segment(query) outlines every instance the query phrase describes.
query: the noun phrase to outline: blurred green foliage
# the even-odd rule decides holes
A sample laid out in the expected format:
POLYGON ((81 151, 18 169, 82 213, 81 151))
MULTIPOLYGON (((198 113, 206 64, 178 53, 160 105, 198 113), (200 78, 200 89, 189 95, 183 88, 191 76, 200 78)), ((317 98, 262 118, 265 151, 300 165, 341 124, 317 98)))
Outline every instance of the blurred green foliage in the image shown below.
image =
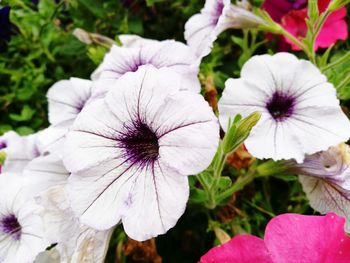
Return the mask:
MULTIPOLYGON (((28 134, 48 126, 46 91, 56 81, 72 77, 89 78, 107 50, 103 47, 94 44, 88 45, 82 43, 71 34, 75 28, 81 28, 87 31, 97 33, 116 39, 119 34, 135 34, 154 39, 175 39, 183 42, 184 25, 188 18, 202 8, 204 0, 61 0, 39 0, 37 4, 30 0, 3 0, 0 6, 11 6, 12 37, 8 43, 0 39, 0 134, 12 129, 22 134, 28 134)), ((207 210, 196 202, 202 197, 193 193, 185 214, 180 220, 176 227, 157 239, 158 250, 164 262, 197 262, 200 256, 212 246, 215 240, 212 228, 217 225, 231 235, 244 232, 262 236, 267 222, 276 214, 288 212, 314 213, 309 207, 296 176, 278 176, 256 179, 243 190, 234 195, 233 200, 228 200, 215 210, 207 210)), ((238 77, 241 67, 251 55, 263 53, 271 53, 276 47, 274 41, 266 41, 263 33, 234 30, 229 30, 220 35, 215 43, 211 54, 204 59, 201 65, 200 78, 204 83, 207 77, 212 77, 220 95, 227 77, 238 77)), ((121 256, 122 245, 127 239, 120 225, 113 236, 107 258, 107 262, 114 262, 116 257, 122 262, 132 262, 121 256)), ((330 69, 326 72, 330 80, 337 86, 350 74, 350 62, 330 69)), ((350 48, 349 42, 335 44, 331 52, 330 61, 334 61, 350 48)), ((348 83, 338 89, 338 95, 344 105, 348 105, 350 97, 350 87, 348 83)), ((230 180, 247 173, 245 169, 238 171, 227 166, 223 174, 230 180)), ((198 183, 195 177, 190 177, 192 188, 198 183)), ((253 0, 253 4, 258 7, 263 0, 253 0)))

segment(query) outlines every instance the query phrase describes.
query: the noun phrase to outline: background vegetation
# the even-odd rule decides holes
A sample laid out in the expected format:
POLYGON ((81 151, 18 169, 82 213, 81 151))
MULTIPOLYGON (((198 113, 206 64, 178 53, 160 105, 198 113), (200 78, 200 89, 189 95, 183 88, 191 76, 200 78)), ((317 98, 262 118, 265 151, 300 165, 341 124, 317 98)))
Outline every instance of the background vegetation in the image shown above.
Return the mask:
MULTIPOLYGON (((118 41, 119 34, 136 34, 149 38, 161 40, 172 39, 183 41, 184 25, 188 18, 202 8, 205 0, 59 0, 2 0, 1 7, 10 6, 10 36, 5 31, 8 25, 2 13, 0 20, 0 134, 12 129, 23 135, 32 133, 48 126, 47 113, 46 91, 56 81, 72 77, 88 78, 102 59, 107 49, 101 45, 93 44, 85 45, 72 35, 73 30, 77 28, 107 36, 118 41)), ((132 262, 139 259, 157 262, 162 258, 164 262, 194 262, 217 242, 214 230, 223 229, 230 235, 246 232, 262 236, 266 223, 275 215, 287 212, 310 214, 314 213, 308 205, 297 178, 293 176, 276 176, 256 180, 239 192, 217 209, 211 211, 200 205, 200 196, 193 192, 186 212, 177 225, 165 235, 155 240, 159 256, 155 252, 155 244, 151 242, 140 245, 128 240, 120 226, 116 229, 111 242, 106 262, 132 262)), ((219 97, 227 77, 238 77, 242 64, 253 54, 277 52, 274 41, 266 41, 263 33, 229 30, 221 35, 215 45, 211 55, 205 58, 201 66, 200 80, 207 98, 212 101, 214 87, 218 92, 219 97)), ((225 171, 226 176, 234 177, 247 171, 247 165, 243 162, 254 163, 253 159, 236 154, 231 160, 235 169, 228 166, 225 171)), ((328 78, 337 86, 350 72, 350 63, 328 70, 328 78)), ((347 113, 350 99, 350 87, 345 85, 339 88, 338 94, 347 113)), ((336 59, 349 49, 350 41, 338 43, 333 49, 331 60, 336 59)), ((255 0, 252 5, 260 6, 262 0, 255 0)), ((196 178, 191 178, 191 185, 197 184, 196 178)))

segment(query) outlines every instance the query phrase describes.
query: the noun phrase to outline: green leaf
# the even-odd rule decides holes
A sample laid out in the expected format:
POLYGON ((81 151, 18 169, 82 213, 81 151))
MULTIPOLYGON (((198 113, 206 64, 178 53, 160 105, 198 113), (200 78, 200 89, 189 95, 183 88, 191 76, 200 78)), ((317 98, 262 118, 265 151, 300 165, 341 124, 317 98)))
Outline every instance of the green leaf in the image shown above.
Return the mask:
POLYGON ((102 18, 106 15, 106 12, 103 7, 103 1, 89 0, 79 0, 77 1, 94 15, 97 17, 102 18))
POLYGON ((327 62, 331 51, 334 46, 335 45, 332 45, 328 48, 327 49, 322 56, 317 57, 318 61, 318 65, 321 69, 328 64, 327 63, 327 62))
POLYGON ((232 181, 230 177, 226 176, 222 176, 222 178, 221 176, 218 182, 218 188, 221 190, 225 190, 231 186, 232 185, 232 181))
POLYGON ((204 203, 207 199, 207 195, 205 191, 197 188, 192 188, 190 192, 190 201, 196 203, 204 203))
POLYGON ((46 17, 51 17, 53 14, 55 10, 56 6, 55 1, 49 0, 40 0, 38 6, 39 13, 46 17))
POLYGON ((104 57, 108 50, 105 47, 99 46, 88 47, 88 55, 91 60, 97 65, 101 63, 104 57))
POLYGON ((26 126, 23 126, 16 128, 16 132, 20 135, 23 136, 27 135, 32 134, 35 132, 32 128, 26 126))
POLYGON ((13 120, 18 122, 27 121, 31 120, 32 117, 35 112, 35 110, 31 109, 30 106, 26 105, 23 106, 25 107, 23 107, 20 115, 16 114, 10 114, 9 117, 13 120))
POLYGON ((243 38, 232 36, 231 38, 233 42, 243 49, 246 47, 246 44, 243 38))
POLYGON ((1 135, 8 131, 12 130, 12 126, 11 125, 3 124, 4 125, 0 125, 0 135, 1 135))

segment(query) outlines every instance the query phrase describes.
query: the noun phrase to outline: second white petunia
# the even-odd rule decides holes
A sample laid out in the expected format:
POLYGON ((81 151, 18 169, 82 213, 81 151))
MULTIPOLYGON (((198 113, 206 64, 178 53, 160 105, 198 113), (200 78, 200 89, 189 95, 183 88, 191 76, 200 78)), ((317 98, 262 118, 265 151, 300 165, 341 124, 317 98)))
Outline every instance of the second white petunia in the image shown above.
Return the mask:
POLYGON ((249 152, 257 158, 271 158, 275 160, 286 159, 296 159, 299 163, 303 161, 305 154, 312 154, 347 140, 350 136, 350 122, 341 109, 333 85, 327 81, 326 77, 309 61, 301 60, 289 53, 279 53, 273 56, 268 55, 254 56, 244 66, 241 72, 241 79, 230 79, 226 82, 226 86, 219 104, 220 121, 225 131, 227 127, 229 118, 233 118, 236 114, 240 114, 244 117, 255 111, 261 111, 261 119, 253 129, 245 144, 249 152))

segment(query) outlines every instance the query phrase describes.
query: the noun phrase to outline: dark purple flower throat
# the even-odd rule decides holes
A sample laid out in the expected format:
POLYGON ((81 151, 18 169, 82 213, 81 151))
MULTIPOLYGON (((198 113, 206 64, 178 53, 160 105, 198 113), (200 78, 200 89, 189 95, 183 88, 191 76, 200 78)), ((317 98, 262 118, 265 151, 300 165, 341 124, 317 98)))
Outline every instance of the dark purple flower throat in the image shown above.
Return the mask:
POLYGON ((140 119, 131 125, 131 127, 126 127, 127 132, 122 135, 118 140, 120 142, 119 146, 125 150, 127 159, 134 163, 139 165, 143 167, 153 163, 158 159, 159 153, 159 149, 158 138, 156 134, 144 123, 140 119))
POLYGON ((19 240, 21 236, 21 226, 18 221, 16 216, 13 214, 11 214, 1 218, 0 223, 0 229, 2 232, 11 236, 16 240, 19 240))
POLYGON ((7 148, 7 143, 4 141, 0 141, 0 150, 7 148))
POLYGON ((266 107, 269 112, 273 118, 277 121, 282 121, 287 118, 291 116, 293 114, 295 103, 295 98, 286 94, 276 91, 273 95, 269 100, 266 105, 266 107))

